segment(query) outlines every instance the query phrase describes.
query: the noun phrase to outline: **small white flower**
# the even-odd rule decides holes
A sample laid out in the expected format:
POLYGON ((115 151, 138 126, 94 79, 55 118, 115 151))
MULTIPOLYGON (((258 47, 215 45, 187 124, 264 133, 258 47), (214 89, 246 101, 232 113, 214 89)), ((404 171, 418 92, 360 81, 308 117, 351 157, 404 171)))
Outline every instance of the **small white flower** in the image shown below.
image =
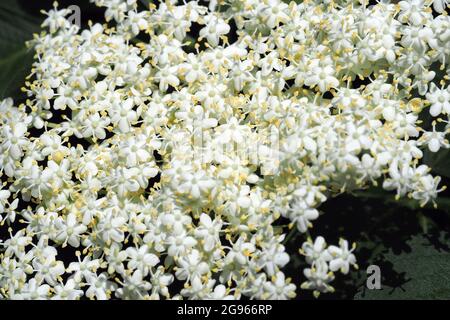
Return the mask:
POLYGON ((446 148, 450 148, 450 145, 448 141, 445 137, 446 136, 446 132, 442 132, 436 131, 435 125, 433 122, 433 130, 428 132, 424 132, 419 140, 421 144, 427 144, 428 148, 431 152, 438 152, 442 147, 446 148))
POLYGON ((313 86, 317 86, 321 92, 327 92, 330 88, 334 88, 339 86, 339 81, 334 76, 335 72, 332 66, 328 65, 322 66, 317 61, 313 66, 311 71, 304 81, 305 85, 313 87, 313 86))
POLYGON ((80 290, 76 282, 72 279, 68 279, 66 283, 55 286, 55 293, 53 297, 52 296, 52 300, 76 300, 82 297, 84 293, 83 290, 80 290))
POLYGON ((99 275, 95 274, 94 276, 90 277, 87 281, 88 288, 86 292, 86 296, 91 299, 104 300, 110 298, 112 292, 116 290, 117 286, 116 284, 108 280, 106 273, 102 273, 99 275))
POLYGON ((332 257, 327 250, 325 239, 320 236, 315 239, 314 243, 310 238, 307 242, 304 242, 302 246, 301 252, 306 258, 307 262, 314 265, 314 262, 319 261, 329 261, 332 257))
POLYGON ((301 288, 309 290, 313 290, 314 295, 317 297, 322 293, 330 292, 334 292, 334 288, 329 284, 333 279, 334 281, 334 276, 332 272, 329 272, 327 263, 323 263, 317 265, 313 267, 304 269, 304 274, 307 279, 308 280, 301 284, 301 288))
POLYGON ((443 89, 438 89, 434 83, 431 83, 429 91, 426 95, 427 100, 431 103, 430 113, 434 118, 442 113, 446 114, 450 114, 450 85, 447 89, 441 88, 443 89))
POLYGON ((144 245, 137 249, 135 248, 127 248, 126 252, 129 259, 127 265, 130 270, 136 269, 140 270, 141 274, 145 276, 149 273, 151 268, 156 266, 159 262, 159 258, 154 254, 148 252, 148 246, 144 245))
POLYGON ((351 247, 353 248, 349 250, 348 245, 348 241, 343 239, 339 239, 339 247, 333 246, 329 246, 328 250, 333 257, 331 261, 329 262, 330 270, 334 272, 339 270, 346 275, 349 271, 351 265, 356 266, 356 259, 353 253, 352 253, 356 247, 355 244, 351 247))

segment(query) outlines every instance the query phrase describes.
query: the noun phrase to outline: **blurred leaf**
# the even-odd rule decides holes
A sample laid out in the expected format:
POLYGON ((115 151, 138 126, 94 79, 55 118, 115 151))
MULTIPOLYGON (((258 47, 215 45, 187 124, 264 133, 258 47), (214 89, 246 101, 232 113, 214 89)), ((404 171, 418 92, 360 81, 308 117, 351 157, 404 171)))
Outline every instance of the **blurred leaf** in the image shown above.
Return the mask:
POLYGON ((450 177, 450 149, 442 149, 437 152, 433 153, 428 150, 424 151, 424 155, 423 162, 432 168, 433 172, 446 177, 450 177))
POLYGON ((9 0, 2 0, 0 3, 0 98, 5 98, 9 96, 14 96, 20 93, 20 88, 24 83, 26 75, 30 72, 33 53, 25 47, 25 41, 32 39, 34 33, 38 32, 40 28, 40 20, 29 14, 19 5, 17 1, 9 0))
POLYGON ((450 256, 449 247, 450 243, 449 239, 441 239, 443 235, 442 233, 440 239, 433 239, 422 236, 415 236, 410 240, 406 242, 411 251, 402 253, 397 255, 390 251, 384 255, 384 260, 393 265, 397 277, 395 282, 392 281, 392 275, 383 274, 384 266, 380 264, 382 281, 381 282, 382 288, 379 290, 369 290, 363 285, 355 296, 356 299, 450 299, 450 256), (441 245, 437 249, 436 241, 440 241, 441 245), (383 283, 383 281, 391 281, 388 283, 383 283), (441 242, 445 242, 444 246, 441 242))
POLYGON ((33 61, 34 52, 24 47, 12 52, 5 58, 0 60, 0 99, 8 97, 17 98, 20 94, 20 89, 23 85, 25 81, 26 76, 30 73, 31 66, 33 61))
POLYGON ((149 4, 153 1, 149 0, 140 0, 140 4, 141 2, 147 10, 149 8, 149 4))
MULTIPOLYGON (((377 188, 370 188, 366 190, 354 192, 354 195, 360 198, 375 199, 380 199, 384 200, 387 204, 394 204, 405 207, 411 210, 416 210, 421 209, 419 202, 417 200, 404 197, 397 200, 395 199, 395 195, 391 192, 389 192, 379 187, 377 188)), ((437 205, 437 209, 444 210, 442 211, 450 212, 450 198, 439 196, 434 200, 437 205)), ((434 204, 430 202, 425 205, 426 206, 423 208, 434 209, 434 204)))

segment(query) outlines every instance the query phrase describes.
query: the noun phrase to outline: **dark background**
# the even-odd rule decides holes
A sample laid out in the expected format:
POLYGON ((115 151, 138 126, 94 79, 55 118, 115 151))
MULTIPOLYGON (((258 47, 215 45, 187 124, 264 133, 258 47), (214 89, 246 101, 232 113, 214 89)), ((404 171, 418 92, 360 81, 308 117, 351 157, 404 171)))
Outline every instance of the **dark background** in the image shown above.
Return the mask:
MULTIPOLYGON (((347 276, 337 274, 334 283, 336 293, 320 295, 320 299, 450 299, 450 195, 449 191, 442 192, 438 201, 438 210, 430 206, 421 209, 413 200, 395 200, 393 194, 374 188, 352 195, 340 195, 327 201, 320 208, 323 214, 315 223, 311 232, 312 236, 323 235, 330 244, 337 244, 340 236, 358 244, 356 254, 360 270, 354 270, 347 276), (365 290, 366 277, 366 268, 373 263, 380 267, 382 276, 382 290, 365 290)), ((53 0, 30 1, 26 0, 1 0, 0 5, 0 98, 13 97, 17 106, 27 98, 19 90, 24 84, 24 79, 30 72, 34 53, 25 47, 25 41, 31 39, 34 33, 40 33, 40 24, 45 17, 39 11, 53 8, 53 0)), ((294 233, 288 237, 286 245, 291 256, 291 261, 285 271, 299 287, 304 278, 302 271, 304 266, 303 259, 298 253, 298 249, 304 240, 304 236, 294 233)), ((426 153, 423 161, 433 167, 434 173, 442 176, 444 185, 448 185, 450 174, 450 154, 448 150, 442 150, 436 154, 426 153)), ((65 1, 59 1, 60 8, 75 4, 81 7, 82 26, 86 27, 89 20, 103 22, 103 9, 96 7, 87 0, 77 1, 65 1)), ((313 299, 310 291, 298 290, 298 299, 313 299)), ((6 225, 0 228, 0 238, 4 239, 8 234, 6 225)), ((73 252, 66 248, 61 257, 73 257, 73 252)), ((429 124, 430 120, 425 112, 423 119, 429 124)), ((359 81, 352 84, 357 87, 366 81, 359 81)), ((140 6, 145 7, 146 0, 140 0, 140 6)))

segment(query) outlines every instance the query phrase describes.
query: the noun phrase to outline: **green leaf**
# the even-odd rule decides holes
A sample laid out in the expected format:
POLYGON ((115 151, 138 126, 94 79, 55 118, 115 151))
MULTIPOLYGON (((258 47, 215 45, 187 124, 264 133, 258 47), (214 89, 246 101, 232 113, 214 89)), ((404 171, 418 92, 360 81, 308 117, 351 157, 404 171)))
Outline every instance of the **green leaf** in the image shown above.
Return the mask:
POLYGON ((411 251, 396 254, 391 250, 383 255, 385 263, 380 263, 381 277, 381 284, 382 288, 379 290, 369 290, 363 285, 355 296, 355 299, 366 299, 370 300, 377 299, 450 299, 450 240, 441 233, 439 239, 433 239, 420 235, 412 237, 406 244, 411 251), (388 269, 390 264, 393 269, 388 269))
POLYGON ((9 96, 16 98, 20 93, 20 88, 24 84, 26 75, 28 75, 31 69, 33 54, 26 46, 25 42, 33 38, 33 33, 40 31, 40 20, 26 12, 17 1, 7 0, 0 1, 0 100, 9 96))
POLYGON ((25 79, 30 72, 31 67, 34 53, 26 48, 24 47, 14 51, 5 58, 0 60, 0 99, 8 97, 16 98, 20 96, 20 88, 24 85, 25 79))

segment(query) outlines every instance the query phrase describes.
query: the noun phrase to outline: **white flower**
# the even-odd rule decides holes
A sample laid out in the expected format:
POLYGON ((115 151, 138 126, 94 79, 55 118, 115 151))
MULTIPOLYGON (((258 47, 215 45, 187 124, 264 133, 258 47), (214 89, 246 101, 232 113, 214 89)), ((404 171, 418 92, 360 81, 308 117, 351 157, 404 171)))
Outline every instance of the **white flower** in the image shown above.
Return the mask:
POLYGON ((433 6, 434 10, 438 12, 439 13, 443 13, 448 5, 448 0, 433 0, 433 6))
POLYGON ((81 255, 78 251, 77 253, 78 262, 71 262, 66 270, 69 274, 75 272, 72 276, 75 282, 79 283, 86 279, 87 280, 91 278, 96 276, 96 272, 100 265, 100 261, 97 259, 93 259, 89 256, 85 256, 82 261, 80 258, 81 255))
POLYGON ((49 10, 46 14, 48 16, 45 20, 42 25, 42 27, 48 27, 51 33, 55 33, 58 29, 63 28, 67 28, 69 23, 66 19, 66 16, 70 14, 72 10, 66 9, 57 10, 57 4, 55 1, 54 5, 54 9, 53 10, 49 10))
POLYGON ((164 297, 169 298, 169 293, 168 286, 174 281, 174 277, 173 275, 168 273, 164 273, 164 268, 161 266, 159 266, 156 271, 152 276, 151 278, 152 288, 152 293, 151 297, 159 299, 159 294, 163 295, 164 297))
POLYGON ((315 220, 319 217, 319 213, 317 209, 310 208, 302 201, 294 201, 291 205, 288 211, 288 215, 292 222, 296 224, 297 229, 301 232, 306 232, 308 228, 312 227, 311 221, 315 220))
POLYGON ((283 23, 287 22, 290 18, 286 12, 289 5, 281 1, 274 0, 270 0, 261 5, 261 14, 266 24, 269 28, 273 28, 277 26, 280 22, 283 23))
POLYGON ((157 79, 159 83, 159 90, 163 91, 163 92, 168 90, 169 85, 173 87, 177 87, 180 83, 180 81, 176 75, 178 67, 171 67, 167 66, 162 68, 155 74, 155 79, 157 79))
POLYGON ((329 272, 327 263, 323 263, 317 265, 313 267, 304 269, 304 274, 307 279, 301 286, 303 290, 304 289, 313 290, 314 295, 317 297, 322 291, 323 293, 330 292, 334 292, 334 288, 329 284, 333 279, 334 281, 334 276, 332 272, 329 272))
POLYGON ((289 279, 285 279, 284 273, 278 271, 273 277, 272 282, 265 282, 263 286, 265 291, 264 297, 270 300, 284 300, 289 298, 291 299, 296 296, 295 289, 296 291, 296 286, 291 283, 289 279))
POLYGON ((450 146, 446 138, 450 113, 449 64, 450 18, 444 13, 448 0, 403 0, 397 5, 383 1, 371 7, 364 1, 305 1, 300 3, 271 0, 184 2, 171 0, 145 8, 135 0, 90 0, 104 9, 105 18, 82 31, 70 21, 68 9, 48 11, 42 31, 29 42, 36 56, 23 90, 27 98, 17 107, 11 98, 0 101, 0 176, 5 174, 0 191, 0 225, 9 229, 0 243, 0 299, 184 299, 286 299, 295 297, 296 286, 281 272, 294 260, 287 247, 303 242, 291 241, 308 235, 300 250, 307 265, 303 271, 301 288, 312 290, 314 295, 333 291, 334 272, 349 273, 352 265, 356 268, 357 251, 341 238, 338 245, 327 246, 324 235, 316 234, 313 225, 321 214, 333 214, 320 205, 337 194, 363 191, 374 184, 421 204, 437 204, 436 199, 445 188, 432 168, 424 164, 425 147, 434 153, 450 146), (79 249, 74 257, 64 252, 66 244, 79 249), (429 129, 423 111, 437 118, 429 129))
POLYGON ((10 238, 3 242, 2 245, 6 248, 4 252, 4 256, 9 256, 13 254, 17 256, 21 256, 21 253, 24 252, 25 247, 29 244, 30 244, 31 240, 32 240, 30 236, 26 235, 25 230, 20 230, 22 231, 17 232, 14 236, 11 234, 10 238))
POLYGON ((98 113, 94 113, 86 118, 82 123, 81 128, 81 137, 92 137, 96 139, 105 139, 106 135, 105 129, 110 124, 110 119, 101 117, 98 113))
POLYGON ((339 86, 339 82, 334 76, 335 72, 332 66, 329 65, 321 66, 319 62, 314 62, 313 66, 311 71, 304 81, 305 85, 313 87, 313 86, 317 86, 321 92, 327 92, 330 88, 334 88, 339 86))
POLYGON ((206 108, 210 108, 215 105, 220 106, 224 103, 223 99, 221 95, 227 89, 224 85, 220 83, 215 84, 207 83, 202 86, 196 91, 195 95, 203 104, 206 108))
POLYGON ((99 275, 95 274, 94 276, 90 277, 87 281, 88 288, 86 292, 86 296, 91 299, 104 300, 108 299, 111 295, 111 292, 115 291, 117 287, 116 284, 108 280, 106 273, 102 273, 99 275))
POLYGON ((206 78, 206 74, 204 70, 204 66, 202 65, 202 61, 199 61, 197 57, 194 54, 190 53, 187 57, 187 62, 182 64, 180 67, 179 72, 183 72, 185 80, 189 83, 192 83, 198 80, 203 80, 206 78))
POLYGON ((216 183, 201 171, 193 173, 184 173, 181 177, 182 183, 177 187, 180 192, 189 194, 192 198, 197 199, 200 197, 202 193, 206 193, 215 186, 216 183))
POLYGON ((13 294, 11 298, 14 300, 44 300, 48 299, 50 287, 48 284, 43 284, 39 282, 34 278, 32 278, 27 282, 21 290, 21 293, 13 294))
POLYGON ((146 30, 148 27, 148 23, 146 18, 146 12, 142 12, 138 13, 134 11, 129 11, 128 13, 128 17, 126 26, 128 26, 131 30, 133 34, 134 35, 138 35, 141 30, 146 30))
POLYGON ((131 125, 135 123, 138 117, 136 111, 133 110, 134 104, 133 99, 129 98, 122 103, 118 104, 113 104, 109 111, 111 118, 111 122, 118 127, 121 132, 125 133, 130 131, 131 125))
POLYGON ((97 226, 98 232, 101 237, 106 243, 110 243, 113 241, 118 242, 122 242, 124 239, 124 232, 123 227, 126 223, 126 219, 121 216, 114 216, 112 212, 110 211, 103 215, 99 222, 97 226))
POLYGON ((35 258, 32 263, 34 269, 37 270, 37 274, 35 276, 36 279, 43 279, 47 283, 52 286, 56 284, 61 275, 64 274, 65 270, 64 265, 62 261, 57 261, 55 255, 50 254, 35 258))
POLYGON ((180 280, 187 280, 189 281, 191 277, 200 277, 209 272, 209 265, 205 262, 201 260, 201 255, 199 251, 194 249, 190 253, 183 257, 177 260, 177 266, 175 267, 176 271, 175 276, 180 280))
POLYGON ((221 284, 220 284, 215 287, 213 292, 211 293, 209 297, 205 297, 206 300, 210 299, 213 300, 235 300, 235 298, 233 295, 229 295, 225 286, 221 284))
POLYGON ((139 270, 135 270, 131 276, 126 276, 123 284, 122 282, 122 287, 117 289, 115 294, 117 298, 128 299, 143 299, 147 297, 147 293, 152 287, 151 283, 144 280, 143 273, 139 270))
POLYGON ((213 221, 209 215, 202 213, 200 217, 200 221, 199 225, 195 230, 195 235, 203 240, 203 247, 205 251, 209 252, 213 250, 215 246, 219 243, 220 232, 222 227, 222 222, 216 219, 213 221))
POLYGON ((427 15, 423 9, 424 5, 424 0, 412 0, 410 1, 400 1, 399 4, 401 11, 399 15, 399 20, 403 22, 408 21, 416 25, 420 24, 425 20, 427 15))
POLYGON ((44 134, 40 136, 40 142, 43 144, 42 155, 46 156, 51 155, 54 157, 58 157, 58 152, 62 154, 64 154, 68 153, 68 148, 62 144, 62 139, 60 135, 56 134, 56 132, 52 133, 54 134, 44 133, 44 134))
POLYGON ((448 141, 445 137, 446 136, 446 132, 442 132, 436 131, 435 124, 433 124, 433 130, 428 132, 424 132, 419 140, 421 144, 427 144, 428 148, 431 152, 438 152, 442 147, 446 148, 450 148, 450 145, 448 141))
POLYGON ((25 135, 27 131, 27 125, 21 122, 10 126, 2 126, 1 131, 2 129, 2 136, 3 140, 1 145, 3 152, 8 153, 12 159, 16 160, 20 159, 23 155, 23 148, 28 144, 28 140, 25 135))
POLYGON ((169 245, 167 252, 169 256, 181 256, 183 255, 197 243, 197 240, 191 236, 186 235, 185 231, 179 231, 179 232, 175 234, 168 237, 166 241, 167 241, 168 247, 169 245))
POLYGON ((233 117, 228 121, 228 123, 218 126, 215 131, 219 142, 222 144, 236 143, 239 144, 243 143, 247 135, 248 129, 245 125, 240 125, 239 120, 233 117))
POLYGON ((9 190, 4 190, 0 189, 0 214, 3 214, 5 211, 6 204, 8 203, 8 200, 11 194, 9 190))
POLYGON ((332 257, 327 250, 325 239, 319 235, 313 243, 311 239, 303 243, 302 247, 301 252, 306 258, 307 262, 314 265, 314 262, 319 261, 319 262, 324 261, 329 261, 332 257))
POLYGON ((145 276, 149 273, 151 268, 156 266, 159 262, 159 258, 154 254, 148 252, 148 246, 144 245, 137 249, 135 248, 127 248, 126 252, 129 259, 127 265, 129 269, 139 269, 142 275, 145 276))
POLYGON ((241 61, 235 62, 231 68, 230 77, 232 81, 234 89, 238 92, 242 90, 245 84, 253 80, 253 76, 250 72, 251 69, 253 69, 253 62, 250 60, 243 60, 245 61, 241 61))
POLYGON ((84 293, 83 290, 80 290, 76 282, 72 279, 68 279, 66 283, 55 286, 55 294, 56 295, 52 296, 52 300, 76 300, 82 297, 84 293))

